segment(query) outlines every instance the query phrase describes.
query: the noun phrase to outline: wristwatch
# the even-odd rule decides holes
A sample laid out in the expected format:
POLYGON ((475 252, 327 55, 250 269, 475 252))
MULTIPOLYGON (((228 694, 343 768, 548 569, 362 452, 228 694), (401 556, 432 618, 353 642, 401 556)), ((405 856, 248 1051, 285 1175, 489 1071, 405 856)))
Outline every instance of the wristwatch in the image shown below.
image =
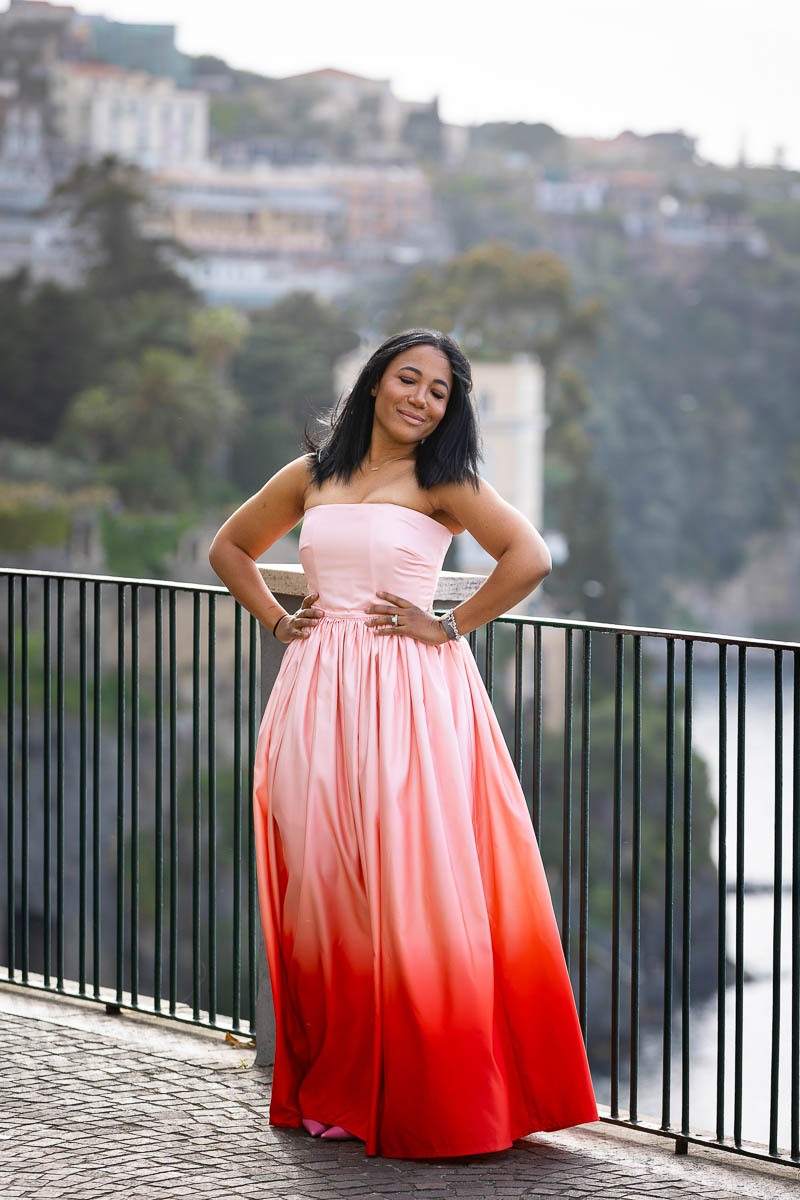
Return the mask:
POLYGON ((450 609, 439 618, 447 633, 448 639, 453 640, 463 636, 459 633, 456 622, 453 609, 450 609))

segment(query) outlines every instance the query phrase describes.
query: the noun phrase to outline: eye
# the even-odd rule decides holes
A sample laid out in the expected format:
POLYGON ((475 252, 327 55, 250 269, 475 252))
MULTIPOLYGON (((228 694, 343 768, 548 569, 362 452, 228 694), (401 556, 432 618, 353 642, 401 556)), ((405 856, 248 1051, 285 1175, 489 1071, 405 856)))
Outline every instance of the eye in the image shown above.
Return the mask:
MULTIPOLYGON (((400 378, 404 384, 412 384, 416 382, 414 379, 410 379, 402 376, 400 378)), ((439 393, 433 393, 434 397, 438 399, 445 399, 447 395, 439 393)))

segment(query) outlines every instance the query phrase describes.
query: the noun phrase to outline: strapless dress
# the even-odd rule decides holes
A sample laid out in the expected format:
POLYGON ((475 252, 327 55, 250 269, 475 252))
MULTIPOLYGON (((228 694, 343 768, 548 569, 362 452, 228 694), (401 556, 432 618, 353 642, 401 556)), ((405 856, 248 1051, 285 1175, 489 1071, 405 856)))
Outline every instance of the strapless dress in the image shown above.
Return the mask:
POLYGON ((420 511, 384 502, 318 504, 305 512, 298 549, 309 586, 325 614, 309 637, 288 643, 261 721, 256 750, 253 799, 260 911, 275 1008, 276 1042, 269 1124, 296 1128, 304 1117, 342 1126, 365 1141, 366 1154, 407 1158, 449 1156, 501 1150, 531 1132, 553 1130, 599 1119, 589 1066, 543 863, 519 778, 469 644, 464 638, 431 645, 405 635, 373 633, 366 609, 383 589, 430 610, 451 532, 420 511))

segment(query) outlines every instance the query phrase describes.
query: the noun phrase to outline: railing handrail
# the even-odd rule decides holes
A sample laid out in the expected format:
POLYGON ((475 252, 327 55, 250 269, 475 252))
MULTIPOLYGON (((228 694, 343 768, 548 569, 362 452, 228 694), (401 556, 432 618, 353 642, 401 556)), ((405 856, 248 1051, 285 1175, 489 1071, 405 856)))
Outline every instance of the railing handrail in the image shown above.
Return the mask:
MULTIPOLYGON (((800 641, 772 640, 743 635, 738 635, 599 622, 534 614, 502 614, 494 620, 579 631, 642 636, 685 641, 702 642, 717 645, 744 646, 748 648, 800 652, 800 641)), ((0 566, 0 575, 73 580, 100 583, 147 586, 201 593, 230 594, 225 586, 211 583, 203 584, 180 581, 71 572, 47 571, 35 569, 0 566)), ((263 571, 273 568, 282 572, 289 570, 294 564, 255 563, 263 571)), ((472 573, 442 571, 442 575, 463 575, 470 580, 474 577, 472 573)), ((302 567, 296 564, 297 572, 302 575, 302 567)))

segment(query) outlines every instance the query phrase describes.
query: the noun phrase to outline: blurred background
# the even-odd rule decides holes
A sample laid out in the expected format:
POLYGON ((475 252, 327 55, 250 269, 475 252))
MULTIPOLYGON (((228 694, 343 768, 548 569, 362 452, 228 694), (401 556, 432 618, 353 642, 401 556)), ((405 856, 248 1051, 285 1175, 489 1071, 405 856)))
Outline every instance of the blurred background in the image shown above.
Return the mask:
MULTIPOLYGON (((312 2, 280 12, 232 0, 221 10, 184 1, 107 0, 100 14, 38 0, 14 0, 0 15, 0 565, 215 584, 206 551, 222 520, 301 450, 303 426, 324 417, 384 335, 419 324, 453 332, 471 359, 483 443, 482 474, 546 534, 556 567, 529 607, 533 614, 796 640, 800 590, 800 134, 796 59, 800 14, 793 4, 673 0, 669 6, 617 0, 518 6, 499 0, 475 19, 461 6, 405 2, 400 11, 312 2)), ((775 808, 773 783, 791 763, 773 756, 775 697, 770 657, 751 656, 747 741, 748 879, 762 891, 749 899, 744 964, 753 1137, 763 1137, 768 1031, 757 1034, 767 997, 775 808)), ((713 1122, 715 847, 722 719, 716 662, 697 647, 694 730, 693 1000, 697 1102, 706 1127, 713 1122)), ((642 1110, 656 1112, 660 1094, 664 736, 663 646, 645 658, 643 751, 648 854, 643 883, 645 962, 642 1110)), ((614 708, 614 658, 595 653, 592 903, 598 916, 590 958, 590 994, 608 986, 614 708)), ((220 601, 216 728, 220 755, 202 775, 196 717, 177 724, 181 854, 189 855, 192 816, 212 781, 221 810, 250 801, 233 787, 232 616, 220 601)), ((556 898, 566 765, 579 777, 579 745, 563 751, 564 655, 545 638, 542 849, 556 898)), ((116 774, 114 613, 109 603, 94 700, 106 729, 98 770, 112 818, 116 774)), ((70 804, 80 775, 78 665, 68 633, 62 784, 70 804)), ((498 628, 496 707, 510 743, 513 738, 513 645, 498 628)), ((591 1010, 589 1038, 599 1097, 608 1101, 609 1014, 601 1004, 591 1010)), ((142 812, 142 919, 152 920, 156 864, 151 817, 142 812)), ((492 564, 466 533, 454 539, 444 567, 485 572, 492 564)), ((150 704, 141 723, 141 792, 153 796, 156 725, 150 704)), ((178 686, 189 709, 199 687, 190 637, 178 641, 178 686)), ((30 642, 34 706, 42 700, 49 633, 30 642)), ((262 560, 297 561, 297 528, 262 560)), ((119 866, 110 843, 103 857, 104 889, 115 889, 119 866)), ((78 638, 79 597, 66 587, 67 628, 78 638)), ((630 796, 632 736, 626 713, 624 796, 630 796)), ((151 933, 142 945, 143 987, 152 989, 151 933)), ((531 763, 531 689, 526 690, 524 760, 531 763)), ((631 885, 629 812, 625 810, 623 880, 631 885)), ((223 833, 220 853, 232 875, 238 866, 223 833)), ((50 732, 30 746, 36 772, 50 732)), ((233 986, 221 967, 221 1012, 233 986)))
MULTIPOLYGON (((361 5, 310 6, 302 16, 253 16, 251 5, 229 4, 225 16, 174 0, 171 6, 110 0, 101 16, 62 5, 15 0, 0 17, 0 548, 5 563, 211 580, 205 549, 220 521, 299 450, 303 424, 328 410, 379 339, 398 328, 428 324, 455 333, 475 364, 475 400, 484 433, 484 475, 546 532, 558 564, 540 599, 562 615, 777 635, 793 628, 800 592, 798 383, 800 379, 800 149, 795 62, 799 18, 792 5, 679 1, 664 17, 640 4, 572 2, 519 15, 504 2, 494 7, 490 29, 414 3, 404 6, 402 29, 377 26, 361 5)), ((455 540, 448 565, 483 570, 491 565, 467 536, 455 540)))

